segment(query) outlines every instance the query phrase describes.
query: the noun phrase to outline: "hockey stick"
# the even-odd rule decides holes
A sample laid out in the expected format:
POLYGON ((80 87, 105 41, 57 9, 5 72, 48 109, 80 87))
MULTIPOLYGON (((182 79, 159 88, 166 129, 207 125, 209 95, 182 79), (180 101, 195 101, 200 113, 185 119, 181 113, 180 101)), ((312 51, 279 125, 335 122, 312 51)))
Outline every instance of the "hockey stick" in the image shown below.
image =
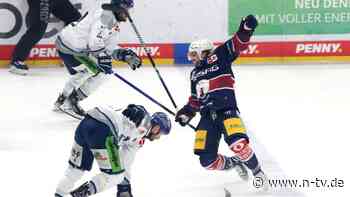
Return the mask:
POLYGON ((159 70, 158 70, 154 61, 150 53, 150 52, 146 46, 146 45, 141 35, 136 27, 133 20, 128 12, 127 13, 127 17, 130 23, 138 38, 142 48, 144 49, 146 53, 148 58, 150 61, 152 65, 152 66, 156 72, 163 86, 167 93, 167 94, 171 101, 176 111, 178 110, 177 106, 172 96, 161 75, 160 74, 159 70))
MULTIPOLYGON (((162 108, 170 114, 174 116, 175 116, 175 113, 168 108, 162 104, 160 103, 156 100, 143 91, 137 87, 120 75, 118 73, 114 72, 113 74, 122 81, 133 88, 134 89, 153 102, 154 103, 162 108)), ((188 126, 194 130, 196 130, 196 128, 192 125, 191 124, 187 124, 188 126)))
POLYGON ((76 115, 65 110, 64 110, 60 107, 58 107, 58 111, 59 111, 73 118, 78 120, 82 120, 83 118, 83 117, 76 115))

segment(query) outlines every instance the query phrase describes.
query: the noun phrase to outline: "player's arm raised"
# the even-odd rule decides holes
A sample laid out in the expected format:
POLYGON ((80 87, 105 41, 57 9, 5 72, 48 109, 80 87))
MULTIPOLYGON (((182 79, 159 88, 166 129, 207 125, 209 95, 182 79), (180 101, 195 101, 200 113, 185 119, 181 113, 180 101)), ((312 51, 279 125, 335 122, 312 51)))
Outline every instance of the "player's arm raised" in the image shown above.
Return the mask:
POLYGON ((227 57, 225 58, 229 58, 233 61, 238 57, 241 52, 247 49, 250 42, 250 40, 254 32, 258 25, 258 21, 254 15, 249 15, 241 19, 239 28, 233 36, 223 44, 221 45, 215 50, 218 55, 222 56, 222 58, 227 57))
POLYGON ((232 39, 234 49, 238 51, 239 52, 246 50, 248 46, 250 39, 252 36, 255 30, 258 25, 258 22, 254 15, 248 15, 248 16, 242 19, 238 30, 232 39))

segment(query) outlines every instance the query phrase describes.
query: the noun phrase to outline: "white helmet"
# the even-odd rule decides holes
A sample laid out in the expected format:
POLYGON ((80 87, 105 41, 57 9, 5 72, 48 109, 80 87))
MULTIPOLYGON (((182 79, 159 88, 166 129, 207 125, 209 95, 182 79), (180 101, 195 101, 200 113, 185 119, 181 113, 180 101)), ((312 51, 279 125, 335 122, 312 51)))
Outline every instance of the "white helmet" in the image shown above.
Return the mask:
MULTIPOLYGON (((202 52, 205 51, 211 51, 214 47, 213 43, 207 39, 202 39, 204 40, 198 40, 191 43, 188 50, 188 53, 195 52, 199 55, 200 59, 202 59, 201 56, 202 52)), ((189 62, 191 60, 188 54, 188 58, 189 62)))

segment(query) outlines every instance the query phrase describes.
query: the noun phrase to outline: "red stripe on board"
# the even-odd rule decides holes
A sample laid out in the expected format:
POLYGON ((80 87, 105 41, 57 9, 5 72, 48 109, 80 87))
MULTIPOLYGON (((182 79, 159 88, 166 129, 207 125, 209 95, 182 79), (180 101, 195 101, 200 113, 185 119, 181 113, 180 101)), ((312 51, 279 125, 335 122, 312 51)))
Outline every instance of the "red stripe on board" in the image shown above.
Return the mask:
MULTIPOLYGON (((174 58, 174 45, 172 44, 147 44, 146 46, 150 52, 151 56, 157 58, 174 58)), ((147 57, 147 54, 143 48, 140 44, 121 44, 120 46, 128 48, 130 48, 137 54, 142 57, 147 57)))
POLYGON ((14 48, 14 45, 0 45, 0 60, 10 60, 12 55, 12 52, 14 48))
MULTIPOLYGON (((44 45, 36 45, 31 51, 28 60, 46 60, 59 59, 59 57, 57 53, 57 51, 54 44, 48 44, 44 45)), ((157 58, 173 58, 174 54, 173 44, 148 44, 146 45, 149 49, 152 57, 157 58)), ((12 53, 14 49, 15 45, 0 45, 0 60, 7 60, 11 59, 12 53)), ((136 52, 136 53, 142 57, 147 57, 147 54, 139 44, 123 44, 120 46, 130 48, 136 52)))
MULTIPOLYGON (((29 55, 28 60, 50 60, 59 59, 55 45, 51 44, 46 44, 48 45, 36 45, 31 51, 29 55)), ((0 56, 0 60, 7 60, 11 59, 12 53, 15 47, 15 45, 0 45, 0 52, 1 50, 0 56)))
POLYGON ((255 42, 250 44, 247 50, 241 53, 241 57, 291 57, 298 56, 296 57, 305 56, 350 56, 350 41, 294 41, 292 42, 255 42))

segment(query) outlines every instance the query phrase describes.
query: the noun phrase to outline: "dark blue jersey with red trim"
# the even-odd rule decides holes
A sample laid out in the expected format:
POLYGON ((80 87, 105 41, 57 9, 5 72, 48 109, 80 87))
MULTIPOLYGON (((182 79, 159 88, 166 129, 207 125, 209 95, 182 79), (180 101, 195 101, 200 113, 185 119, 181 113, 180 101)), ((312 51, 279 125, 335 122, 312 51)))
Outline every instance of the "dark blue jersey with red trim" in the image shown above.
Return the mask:
POLYGON ((210 107, 210 110, 236 109, 237 107, 234 89, 234 85, 235 81, 231 66, 233 62, 239 55, 241 51, 247 49, 248 42, 244 43, 235 34, 235 36, 216 48, 205 60, 201 60, 201 64, 193 69, 191 73, 191 97, 190 95, 188 106, 197 111, 210 107))

